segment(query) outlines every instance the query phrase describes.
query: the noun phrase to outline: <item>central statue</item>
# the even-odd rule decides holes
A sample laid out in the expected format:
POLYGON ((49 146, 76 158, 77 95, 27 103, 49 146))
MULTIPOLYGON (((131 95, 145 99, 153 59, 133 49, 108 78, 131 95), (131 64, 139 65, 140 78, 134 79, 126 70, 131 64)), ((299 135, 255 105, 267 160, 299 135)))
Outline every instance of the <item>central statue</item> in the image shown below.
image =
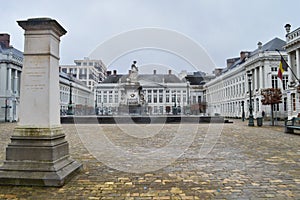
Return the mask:
POLYGON ((137 62, 135 61, 133 61, 133 64, 131 66, 131 73, 129 75, 130 82, 137 82, 138 72, 138 67, 136 65, 137 62))

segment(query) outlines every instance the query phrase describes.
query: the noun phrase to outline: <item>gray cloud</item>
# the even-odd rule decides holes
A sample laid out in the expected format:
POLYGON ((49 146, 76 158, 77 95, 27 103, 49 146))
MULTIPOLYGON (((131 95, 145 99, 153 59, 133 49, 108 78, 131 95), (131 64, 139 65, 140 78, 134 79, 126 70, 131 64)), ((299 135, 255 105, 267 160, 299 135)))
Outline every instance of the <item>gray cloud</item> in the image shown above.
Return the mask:
MULTIPOLYGON (((174 30, 186 35, 193 39, 206 49, 216 64, 221 67, 225 66, 225 58, 238 56, 241 50, 254 50, 258 41, 266 42, 275 37, 279 37, 284 39, 285 32, 283 26, 287 23, 291 23, 293 29, 300 26, 298 18, 298 10, 300 6, 300 2, 296 0, 285 1, 277 0, 256 0, 250 1, 228 0, 212 0, 208 1, 194 0, 183 1, 181 0, 123 0, 101 0, 83 1, 79 2, 67 0, 37 1, 30 0, 26 1, 11 0, 5 2, 5 6, 1 6, 1 10, 0 15, 3 20, 0 26, 0 32, 7 32, 11 34, 11 43, 18 49, 23 50, 23 32, 15 21, 32 17, 41 17, 48 16, 57 20, 67 29, 68 33, 62 38, 61 47, 61 64, 72 64, 74 59, 80 59, 88 55, 92 51, 101 43, 112 36, 128 30, 145 27, 159 27, 174 30)), ((130 65, 126 63, 125 70, 130 65)))

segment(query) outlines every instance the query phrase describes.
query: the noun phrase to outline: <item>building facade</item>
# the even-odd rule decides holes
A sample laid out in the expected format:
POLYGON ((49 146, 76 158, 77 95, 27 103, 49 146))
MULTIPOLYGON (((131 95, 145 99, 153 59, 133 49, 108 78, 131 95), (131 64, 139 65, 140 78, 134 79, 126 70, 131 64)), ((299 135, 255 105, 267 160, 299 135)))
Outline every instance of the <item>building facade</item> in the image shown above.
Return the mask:
POLYGON ((60 111, 61 115, 67 115, 68 113, 68 109, 71 105, 72 110, 72 114, 77 115, 88 115, 95 114, 94 92, 91 90, 85 85, 80 81, 74 77, 73 77, 68 74, 62 73, 61 71, 59 80, 60 82, 59 86, 60 88, 60 111))
POLYGON ((288 81, 289 83, 288 87, 285 92, 287 96, 288 102, 288 118, 296 117, 299 116, 300 110, 300 80, 299 82, 300 74, 300 28, 294 29, 296 30, 291 31, 291 27, 290 23, 285 25, 286 33, 286 42, 285 49, 287 53, 288 57, 288 63, 291 69, 291 71, 289 68, 288 74, 289 72, 289 77, 288 81))
MULTIPOLYGON (((250 97, 249 92, 251 88, 253 113, 255 118, 262 115, 264 113, 270 117, 272 112, 271 111, 271 105, 262 105, 262 97, 261 93, 262 89, 271 88, 279 88, 283 91, 286 89, 288 84, 288 73, 284 72, 282 82, 277 76, 278 69, 281 57, 277 50, 277 48, 286 59, 286 53, 283 48, 286 42, 278 38, 275 38, 264 45, 260 42, 258 44, 258 48, 253 51, 245 51, 241 52, 240 57, 227 60, 228 64, 227 68, 223 69, 219 76, 205 84, 206 97, 207 103, 207 111, 209 115, 221 115, 227 117, 242 118, 243 116, 248 117, 249 113, 250 97), (247 75, 249 72, 251 75, 249 80, 247 75)), ((282 102, 283 103, 274 105, 273 109, 275 118, 283 118, 287 117, 287 95, 283 92, 282 102)))
POLYGON ((18 115, 20 91, 20 81, 22 68, 23 58, 23 54, 18 50, 10 46, 10 38, 9 34, 0 34, 0 107, 0 121, 4 121, 11 122, 18 120, 18 115))
POLYGON ((152 74, 139 74, 137 68, 130 70, 128 74, 119 74, 115 71, 106 78, 102 83, 98 84, 96 92, 97 106, 100 115, 118 114, 122 115, 131 114, 146 114, 153 115, 176 114, 183 114, 189 111, 189 102, 190 90, 188 82, 184 80, 181 80, 169 70, 168 74, 157 74, 155 69, 152 74))
MULTIPOLYGON (((20 87, 21 77, 23 62, 23 53, 20 51, 10 46, 10 38, 9 34, 0 34, 0 107, 0 122, 11 122, 18 121, 18 114, 20 98, 20 87)), ((74 115, 82 115, 93 114, 95 113, 95 109, 94 92, 88 87, 76 78, 76 77, 60 72, 59 82, 60 88, 60 110, 62 115, 66 115, 68 107, 70 103, 70 95, 71 97, 72 107, 74 115), (70 90, 71 86, 73 88, 70 90)))
POLYGON ((70 74, 74 76, 86 85, 92 90, 93 90, 95 85, 102 81, 106 78, 106 74, 107 68, 104 63, 100 60, 92 60, 86 57, 82 60, 75 60, 75 65, 60 65, 60 70, 65 73, 70 74))

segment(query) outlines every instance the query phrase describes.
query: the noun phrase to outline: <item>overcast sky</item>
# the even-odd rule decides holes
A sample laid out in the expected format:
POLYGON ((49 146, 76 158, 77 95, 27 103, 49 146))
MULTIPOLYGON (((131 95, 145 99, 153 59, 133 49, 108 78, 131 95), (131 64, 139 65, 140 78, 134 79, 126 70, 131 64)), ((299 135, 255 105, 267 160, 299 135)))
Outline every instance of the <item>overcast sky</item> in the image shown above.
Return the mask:
MULTIPOLYGON (((16 21, 35 17, 49 17, 57 20, 68 32, 61 40, 60 64, 73 64, 75 59, 81 59, 88 56, 97 46, 113 36, 130 30, 151 27, 173 30, 192 39, 205 49, 217 67, 226 67, 226 58, 237 57, 241 50, 253 50, 257 48, 257 42, 261 40, 263 44, 277 36, 285 41, 285 31, 283 27, 287 23, 292 24, 292 30, 300 26, 299 16, 300 0, 253 0, 249 1, 235 0, 117 0, 68 1, 60 0, 26 0, 22 1, 16 0, 1 2, 0 13, 1 19, 0 32, 11 34, 11 44, 16 48, 23 51, 24 33, 21 27, 17 25, 16 21)), ((123 62, 114 63, 119 70, 128 70, 130 63, 126 66, 120 66, 127 64, 123 62)), ((143 60, 140 53, 131 57, 143 60)), ((181 64, 184 70, 186 64, 181 64)))

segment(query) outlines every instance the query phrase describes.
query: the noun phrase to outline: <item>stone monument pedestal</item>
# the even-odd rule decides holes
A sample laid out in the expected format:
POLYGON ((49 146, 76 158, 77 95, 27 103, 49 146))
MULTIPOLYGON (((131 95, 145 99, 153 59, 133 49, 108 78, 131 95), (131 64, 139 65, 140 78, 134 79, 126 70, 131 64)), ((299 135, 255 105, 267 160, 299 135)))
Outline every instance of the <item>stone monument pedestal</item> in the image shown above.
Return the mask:
POLYGON ((14 134, 11 138, 11 142, 6 149, 6 159, 3 166, 0 169, 0 185, 25 185, 48 186, 61 186, 80 169, 82 165, 70 158, 68 143, 65 139, 65 135, 61 127, 45 128, 24 128, 18 127, 14 130, 14 134))
POLYGON ((24 21, 18 21, 18 23, 25 31, 24 62, 21 83, 20 110, 20 120, 12 135, 11 140, 6 149, 6 159, 3 166, 0 167, 0 185, 22 185, 45 186, 61 186, 67 182, 75 173, 79 171, 82 165, 70 158, 69 153, 69 144, 65 139, 65 135, 60 123, 59 104, 59 68, 58 64, 59 58, 59 47, 60 37, 66 33, 65 29, 55 20, 47 18, 37 18, 24 21))

